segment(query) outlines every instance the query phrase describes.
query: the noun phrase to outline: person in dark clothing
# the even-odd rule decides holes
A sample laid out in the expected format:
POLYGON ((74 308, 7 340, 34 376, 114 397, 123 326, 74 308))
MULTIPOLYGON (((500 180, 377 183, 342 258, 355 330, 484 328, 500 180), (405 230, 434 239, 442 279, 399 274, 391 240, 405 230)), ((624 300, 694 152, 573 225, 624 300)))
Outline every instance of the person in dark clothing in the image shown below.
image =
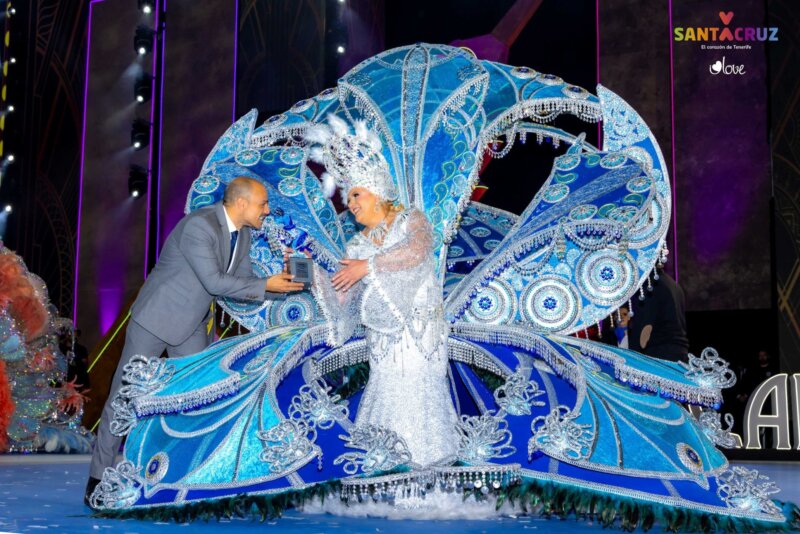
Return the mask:
MULTIPOLYGON (((742 434, 746 408, 749 398, 759 385, 778 372, 771 360, 769 351, 762 349, 757 352, 757 364, 751 359, 744 365, 736 366, 737 383, 726 399, 726 405, 734 415, 735 423, 734 428, 742 434)), ((773 448, 775 441, 775 430, 763 428, 760 431, 760 442, 765 449, 773 448)), ((762 413, 774 414, 772 403, 767 403, 762 413)))
POLYGON ((90 386, 88 370, 88 350, 78 342, 79 330, 75 330, 74 338, 71 332, 64 332, 59 335, 59 349, 68 359, 66 382, 74 382, 78 386, 77 390, 82 392, 88 390, 90 386))
POLYGON ((629 349, 654 357, 671 361, 688 361, 689 344, 686 330, 685 307, 685 297, 683 291, 672 278, 660 268, 657 270, 658 279, 654 281, 652 291, 646 291, 644 301, 634 297, 633 302, 634 312, 629 323, 629 349))
POLYGON ((68 376, 68 381, 75 377, 77 385, 79 383, 78 391, 87 391, 90 387, 90 380, 88 371, 89 363, 89 358, 88 349, 80 343, 79 339, 81 334, 81 330, 76 328, 74 337, 71 336, 69 340, 72 344, 73 357, 67 372, 72 376, 68 376))
POLYGON ((749 365, 741 369, 737 369, 736 399, 742 405, 742 413, 750 396, 757 387, 766 380, 775 374, 775 370, 772 365, 769 352, 765 350, 759 350, 757 355, 758 365, 749 365))
POLYGON ((629 348, 630 344, 628 328, 630 317, 628 306, 626 305, 620 307, 617 311, 612 313, 608 318, 604 320, 602 334, 599 340, 606 344, 623 348, 629 348))

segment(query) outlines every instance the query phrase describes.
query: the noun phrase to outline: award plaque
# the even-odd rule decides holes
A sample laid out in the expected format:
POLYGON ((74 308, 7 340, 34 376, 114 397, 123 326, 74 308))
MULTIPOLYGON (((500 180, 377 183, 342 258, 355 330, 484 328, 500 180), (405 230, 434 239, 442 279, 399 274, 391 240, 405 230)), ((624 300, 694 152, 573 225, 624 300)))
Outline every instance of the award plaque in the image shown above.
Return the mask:
POLYGON ((304 285, 304 289, 308 289, 312 283, 312 259, 305 257, 290 256, 289 259, 289 270, 290 274, 294 275, 293 281, 303 283, 304 285))

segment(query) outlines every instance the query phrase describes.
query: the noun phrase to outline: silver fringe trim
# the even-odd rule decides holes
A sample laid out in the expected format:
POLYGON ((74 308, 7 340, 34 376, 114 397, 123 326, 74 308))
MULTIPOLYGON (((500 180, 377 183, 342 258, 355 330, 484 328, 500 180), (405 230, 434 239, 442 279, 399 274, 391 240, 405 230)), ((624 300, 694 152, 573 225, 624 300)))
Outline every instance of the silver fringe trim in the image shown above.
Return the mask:
POLYGON ((348 503, 368 500, 394 502, 396 498, 411 497, 424 498, 426 494, 437 488, 446 492, 477 490, 484 494, 521 483, 520 464, 509 464, 507 465, 495 465, 460 467, 437 467, 377 477, 344 479, 342 483, 341 498, 348 503))

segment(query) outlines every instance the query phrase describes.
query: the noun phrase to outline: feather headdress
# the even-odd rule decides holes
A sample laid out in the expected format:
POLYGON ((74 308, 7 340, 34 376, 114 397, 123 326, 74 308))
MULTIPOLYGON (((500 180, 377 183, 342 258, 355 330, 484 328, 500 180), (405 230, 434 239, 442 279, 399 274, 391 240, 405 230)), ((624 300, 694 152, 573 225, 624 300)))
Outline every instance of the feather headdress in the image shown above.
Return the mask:
POLYGON ((330 113, 327 124, 321 123, 309 128, 305 136, 306 140, 313 144, 309 154, 312 160, 323 165, 327 171, 322 175, 324 192, 330 197, 337 186, 342 189, 342 193, 345 198, 353 187, 363 187, 384 200, 393 201, 397 200, 397 193, 388 164, 381 152, 382 144, 376 133, 368 129, 364 121, 355 121, 352 134, 348 122, 330 113))

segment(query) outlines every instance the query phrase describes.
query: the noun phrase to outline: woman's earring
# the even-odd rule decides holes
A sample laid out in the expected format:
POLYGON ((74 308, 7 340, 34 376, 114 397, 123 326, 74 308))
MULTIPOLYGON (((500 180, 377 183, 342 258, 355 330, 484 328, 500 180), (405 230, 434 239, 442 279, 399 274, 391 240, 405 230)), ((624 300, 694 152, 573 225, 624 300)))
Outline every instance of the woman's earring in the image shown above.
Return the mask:
POLYGON ((380 211, 381 211, 379 206, 376 202, 376 204, 374 204, 373 209, 375 213, 380 213, 380 211))

